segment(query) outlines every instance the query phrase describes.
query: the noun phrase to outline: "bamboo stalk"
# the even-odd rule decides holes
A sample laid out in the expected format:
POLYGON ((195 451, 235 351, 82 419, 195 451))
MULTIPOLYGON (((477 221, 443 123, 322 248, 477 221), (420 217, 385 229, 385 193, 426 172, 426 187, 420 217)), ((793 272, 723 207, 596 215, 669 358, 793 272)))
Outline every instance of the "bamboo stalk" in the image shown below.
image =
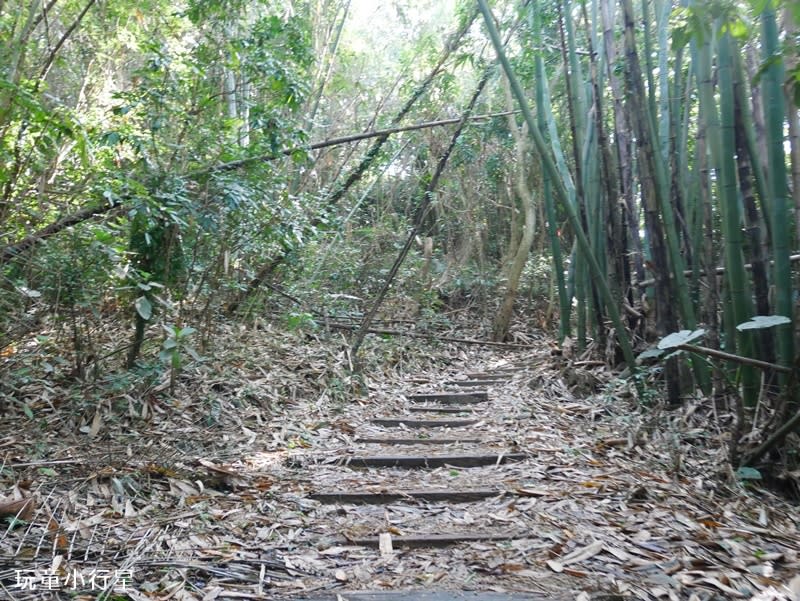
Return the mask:
POLYGON ((706 355, 733 362, 766 370, 772 370, 784 373, 791 373, 791 368, 773 363, 729 353, 715 349, 696 345, 684 344, 674 347, 678 349, 703 355, 706 355))
MULTIPOLYGON (((622 0, 624 26, 625 72, 629 94, 628 101, 637 144, 642 202, 645 212, 645 222, 651 253, 651 261, 655 267, 656 281, 655 289, 656 329, 661 336, 679 329, 674 306, 676 296, 680 298, 685 311, 689 309, 683 298, 684 293, 688 297, 684 279, 680 281, 683 268, 680 258, 669 263, 672 247, 668 233, 672 218, 671 208, 665 195, 667 191, 662 156, 655 146, 657 138, 653 112, 647 100, 636 42, 634 16, 631 0, 622 0)), ((670 404, 680 403, 680 381, 676 360, 672 359, 666 362, 664 374, 670 404)), ((684 317, 685 324, 691 323, 691 310, 684 317)))
MULTIPOLYGON (((570 320, 571 308, 567 293, 563 265, 561 245, 558 235, 555 208, 550 177, 545 173, 543 177, 543 192, 547 223, 547 228, 550 244, 559 302, 559 343, 571 335, 570 320)), ((537 123, 546 136, 547 129, 546 108, 549 104, 548 92, 541 46, 541 30, 539 14, 535 4, 531 6, 529 15, 536 40, 537 52, 535 60, 537 123)))
POLYGON ((485 0, 478 0, 480 10, 483 15, 485 24, 498 57, 509 79, 513 91, 529 129, 530 134, 541 157, 545 170, 552 181, 556 194, 567 213, 578 243, 585 255, 591 274, 607 305, 608 313, 616 332, 618 340, 628 366, 632 375, 637 372, 636 361, 627 331, 621 319, 616 300, 612 295, 600 266, 592 254, 589 242, 581 227, 574 201, 574 193, 570 196, 567 186, 559 175, 551 150, 547 146, 532 114, 525 94, 505 54, 499 34, 495 25, 493 14, 485 0))
POLYGON ((359 327, 356 331, 351 347, 352 356, 356 358, 359 349, 375 315, 398 271, 405 259, 427 215, 441 176, 445 169, 452 152, 465 127, 479 97, 491 74, 494 70, 494 66, 490 66, 484 73, 475 90, 457 128, 451 137, 450 143, 439 159, 434 174, 422 192, 420 205, 417 210, 411 230, 404 245, 395 261, 374 301, 372 306, 362 319, 359 327))
MULTIPOLYGON (((721 33, 718 48, 718 70, 720 109, 720 155, 718 164, 720 187, 720 207, 722 215, 722 231, 725 250, 726 276, 731 303, 732 314, 728 314, 727 327, 747 321, 753 314, 744 265, 741 225, 742 219, 738 195, 735 158, 736 147, 735 138, 735 111, 733 79, 732 57, 735 52, 733 38, 728 30, 721 33)), ((757 374, 751 369, 743 368, 742 373, 742 389, 745 405, 754 406, 757 401, 759 384, 757 374)), ((748 333, 740 332, 738 338, 741 345, 740 355, 748 356, 752 355, 752 338, 748 333)))
POLYGON ((770 197, 769 203, 772 225, 772 247, 774 263, 773 283, 776 291, 776 313, 790 319, 792 323, 777 330, 779 362, 783 365, 790 365, 794 358, 794 316, 792 298, 793 289, 789 256, 789 216, 787 198, 787 179, 784 149, 784 112, 782 83, 784 75, 782 61, 769 60, 780 50, 774 0, 769 0, 761 15, 763 56, 769 65, 764 73, 762 84, 767 135, 767 151, 769 167, 768 181, 770 197))

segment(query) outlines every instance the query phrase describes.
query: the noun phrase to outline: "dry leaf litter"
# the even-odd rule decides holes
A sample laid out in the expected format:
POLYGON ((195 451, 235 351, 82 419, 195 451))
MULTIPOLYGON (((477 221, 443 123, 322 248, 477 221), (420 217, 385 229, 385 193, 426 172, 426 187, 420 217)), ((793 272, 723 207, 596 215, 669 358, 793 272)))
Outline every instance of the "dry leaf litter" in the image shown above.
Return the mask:
POLYGON ((598 363, 553 358, 547 341, 531 338, 532 349, 509 351, 410 339, 368 340, 363 380, 350 374, 351 361, 342 337, 289 333, 267 324, 259 331, 229 326, 216 345, 216 354, 183 370, 174 395, 168 395, 166 380, 133 390, 121 385, 114 395, 86 385, 76 397, 75 385, 36 377, 11 392, 31 413, 11 408, 2 423, 0 484, 6 508, 18 502, 16 518, 6 519, 0 537, 0 599, 107 598, 122 591, 131 599, 277 599, 365 589, 442 589, 539 592, 555 598, 710 599, 790 600, 800 587, 800 520, 796 506, 765 489, 736 482, 727 472, 724 433, 709 430, 708 408, 699 400, 669 414, 638 408, 629 387, 598 363), (408 415, 408 394, 454 389, 443 382, 468 379, 475 370, 507 374, 505 382, 488 382, 489 401, 458 414, 415 413, 411 418, 474 418, 480 421, 468 427, 441 429, 382 428, 370 419, 408 415), (463 453, 526 453, 526 460, 472 468, 446 466, 430 469, 364 468, 348 465, 348 456, 463 453), (406 499, 382 505, 326 504, 308 498, 312 492, 497 489, 497 495, 467 504, 406 499), (106 582, 105 593, 90 592, 88 583, 74 591, 27 591, 18 586, 20 574, 89 572, 131 576, 128 581, 106 582), (406 548, 390 544, 406 536, 480 533, 507 534, 508 539, 464 542, 440 548, 406 548), (424 444, 382 448, 356 442, 363 437, 478 438, 480 443, 424 444), (355 546, 353 539, 374 536, 375 547, 355 546))

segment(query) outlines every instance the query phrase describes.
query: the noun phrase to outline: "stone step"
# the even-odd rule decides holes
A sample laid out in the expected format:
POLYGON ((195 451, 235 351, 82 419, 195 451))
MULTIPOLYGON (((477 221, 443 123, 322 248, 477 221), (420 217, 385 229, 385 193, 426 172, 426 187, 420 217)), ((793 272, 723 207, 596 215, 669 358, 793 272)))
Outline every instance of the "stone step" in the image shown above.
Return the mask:
POLYGON ((527 458, 526 453, 491 453, 487 454, 458 454, 436 455, 402 455, 396 456, 390 455, 356 456, 345 455, 338 458, 339 464, 351 467, 386 467, 409 468, 434 468, 447 466, 458 467, 475 467, 500 464, 515 461, 521 461, 527 458))
POLYGON ((447 404, 471 404, 483 402, 488 400, 488 391, 472 391, 468 392, 442 392, 418 393, 405 395, 409 400, 415 402, 435 402, 447 404))
POLYGON ((481 421, 477 419, 418 419, 411 417, 400 417, 398 418, 375 418, 370 420, 372 424, 388 427, 399 427, 403 425, 408 428, 424 428, 447 427, 463 427, 473 425, 481 421))
POLYGON ((366 491, 344 492, 318 492, 310 494, 309 498, 325 503, 360 504, 386 504, 401 501, 416 500, 430 502, 438 502, 461 503, 478 501, 503 494, 503 490, 489 489, 455 490, 448 489, 428 489, 424 490, 412 490, 389 492, 384 491, 374 492, 366 491))

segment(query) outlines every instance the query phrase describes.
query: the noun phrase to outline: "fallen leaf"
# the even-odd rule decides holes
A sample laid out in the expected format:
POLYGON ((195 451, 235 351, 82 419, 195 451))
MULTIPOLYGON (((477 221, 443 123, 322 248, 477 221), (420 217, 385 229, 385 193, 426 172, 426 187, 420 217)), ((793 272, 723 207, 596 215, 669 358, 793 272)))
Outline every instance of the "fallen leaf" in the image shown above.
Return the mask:
POLYGON ((0 501, 0 519, 9 517, 27 521, 31 520, 35 506, 34 498, 28 498, 11 501, 0 501))

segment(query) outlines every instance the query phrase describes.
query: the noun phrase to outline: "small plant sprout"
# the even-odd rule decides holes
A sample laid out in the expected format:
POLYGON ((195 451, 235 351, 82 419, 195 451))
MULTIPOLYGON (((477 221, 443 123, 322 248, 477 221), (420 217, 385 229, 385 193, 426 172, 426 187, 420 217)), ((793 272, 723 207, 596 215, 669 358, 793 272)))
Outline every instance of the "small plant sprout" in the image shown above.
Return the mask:
POLYGON ((184 354, 187 354, 196 361, 201 361, 200 355, 188 344, 187 339, 196 332, 196 329, 188 326, 183 328, 173 325, 164 325, 167 336, 162 345, 162 349, 159 356, 162 361, 169 366, 170 372, 170 394, 174 394, 174 390, 177 377, 183 365, 184 354))

